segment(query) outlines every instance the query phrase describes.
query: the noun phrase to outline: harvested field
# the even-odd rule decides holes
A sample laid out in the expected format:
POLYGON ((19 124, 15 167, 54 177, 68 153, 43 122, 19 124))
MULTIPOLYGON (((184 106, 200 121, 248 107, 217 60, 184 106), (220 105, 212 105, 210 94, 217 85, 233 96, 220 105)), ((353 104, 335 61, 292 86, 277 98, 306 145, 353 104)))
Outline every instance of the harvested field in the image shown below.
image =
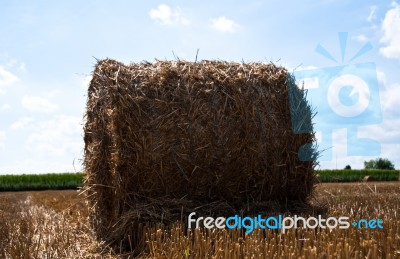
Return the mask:
MULTIPOLYGON (((249 236, 237 231, 217 230, 212 231, 196 230, 189 233, 178 224, 171 229, 159 228, 148 231, 146 235, 147 251, 140 256, 147 258, 289 258, 400 258, 400 182, 333 183, 321 183, 316 186, 316 199, 325 202, 328 210, 325 217, 347 215, 352 219, 369 218, 380 218, 384 220, 383 229, 327 229, 289 230, 285 235, 272 231, 265 232, 256 231, 249 236)), ((88 208, 76 191, 42 191, 34 192, 0 193, 0 258, 11 258, 127 258, 129 254, 119 255, 98 242, 88 226, 88 208)))

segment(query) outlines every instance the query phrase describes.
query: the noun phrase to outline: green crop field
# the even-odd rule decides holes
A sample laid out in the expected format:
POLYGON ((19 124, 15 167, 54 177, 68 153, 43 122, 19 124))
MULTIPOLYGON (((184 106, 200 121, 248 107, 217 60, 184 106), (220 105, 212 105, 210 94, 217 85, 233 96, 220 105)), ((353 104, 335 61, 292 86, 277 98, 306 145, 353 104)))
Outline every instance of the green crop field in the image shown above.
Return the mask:
MULTIPOLYGON (((18 175, 0 175, 0 191, 19 191, 42 190, 49 190, 76 189, 82 186, 83 182, 83 173, 62 173, 58 174, 52 173, 54 174, 40 174, 18 175)), ((363 169, 361 170, 316 170, 315 173, 318 174, 321 182, 357 182, 362 180, 366 176, 371 176, 374 181, 392 181, 399 180, 400 170, 367 170, 363 169)))
POLYGON ((18 191, 41 190, 46 190, 51 189, 55 190, 70 189, 75 189, 82 186, 83 180, 83 173, 63 173, 61 174, 46 174, 12 175, 0 175, 0 191, 18 191))
POLYGON ((370 170, 363 169, 359 170, 316 170, 315 173, 319 175, 321 182, 355 182, 360 181, 366 176, 371 176, 374 181, 392 181, 399 180, 399 176, 400 172, 399 170, 370 170))

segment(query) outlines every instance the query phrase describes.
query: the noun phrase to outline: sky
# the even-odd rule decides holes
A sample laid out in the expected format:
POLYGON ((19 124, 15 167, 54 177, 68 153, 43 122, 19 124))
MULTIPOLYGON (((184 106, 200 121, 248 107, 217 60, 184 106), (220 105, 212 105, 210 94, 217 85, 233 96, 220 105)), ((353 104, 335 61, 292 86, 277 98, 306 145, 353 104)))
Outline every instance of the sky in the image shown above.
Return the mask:
MULTIPOLYGON (((367 75, 377 80, 370 93, 375 106, 368 108, 374 116, 379 113, 380 121, 366 118, 356 127, 352 127, 351 133, 356 136, 372 139, 375 144, 360 144, 358 154, 349 153, 348 127, 333 120, 325 123, 324 134, 317 132, 320 144, 330 137, 328 151, 322 152, 319 168, 342 168, 349 163, 354 168, 363 168, 363 161, 378 157, 364 154, 363 150, 379 151, 378 156, 387 158, 394 162, 396 168, 400 168, 400 110, 398 105, 400 97, 400 1, 346 1, 342 0, 294 1, 112 1, 55 1, 1 0, 0 8, 0 174, 71 172, 82 171, 84 113, 87 97, 87 88, 97 59, 112 58, 126 63, 146 61, 185 59, 193 62, 199 49, 198 60, 223 60, 241 62, 272 62, 294 72, 303 70, 332 71, 332 67, 350 68, 352 64, 374 63, 375 69, 367 75), (347 36, 344 59, 339 37, 340 32, 347 36), (364 46, 372 47, 353 60, 348 60, 364 46), (326 134, 325 127, 330 129, 332 133, 326 134)), ((309 89, 319 98, 326 101, 316 108, 323 116, 335 93, 321 85, 318 89, 309 89)), ((350 99, 350 103, 342 107, 354 105, 362 99, 368 89, 354 87, 358 92, 354 96, 352 90, 340 100, 350 99)))

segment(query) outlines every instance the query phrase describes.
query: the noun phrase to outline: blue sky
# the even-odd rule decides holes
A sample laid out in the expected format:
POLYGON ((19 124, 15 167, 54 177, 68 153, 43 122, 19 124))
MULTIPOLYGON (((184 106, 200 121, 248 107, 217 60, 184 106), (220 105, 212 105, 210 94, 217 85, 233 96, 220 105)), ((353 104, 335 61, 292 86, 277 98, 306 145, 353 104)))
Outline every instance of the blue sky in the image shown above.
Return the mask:
MULTIPOLYGON (((194 60, 199 48, 199 59, 218 59, 232 61, 249 61, 272 62, 286 67, 290 70, 317 69, 348 64, 342 61, 337 32, 348 32, 347 48, 348 58, 356 53, 365 43, 370 42, 374 48, 352 63, 374 62, 378 81, 382 121, 377 124, 359 126, 357 134, 379 142, 382 156, 393 160, 396 166, 400 168, 400 113, 398 102, 400 95, 400 2, 384 1, 303 1, 299 3, 292 1, 138 1, 17 1, 2 0, 0 6, 0 173, 37 173, 75 171, 81 170, 81 160, 83 153, 83 116, 85 109, 87 85, 96 60, 108 57, 127 63, 158 59, 175 59, 174 55, 187 60, 194 60), (330 52, 339 62, 334 62, 315 52, 318 43, 330 52)), ((332 159, 321 163, 321 168, 342 168, 348 163, 354 168, 363 168, 363 161, 375 157, 367 156, 351 156, 347 154, 346 128, 337 128, 332 120, 332 159)), ((372 149, 367 144, 362 149, 372 149)))

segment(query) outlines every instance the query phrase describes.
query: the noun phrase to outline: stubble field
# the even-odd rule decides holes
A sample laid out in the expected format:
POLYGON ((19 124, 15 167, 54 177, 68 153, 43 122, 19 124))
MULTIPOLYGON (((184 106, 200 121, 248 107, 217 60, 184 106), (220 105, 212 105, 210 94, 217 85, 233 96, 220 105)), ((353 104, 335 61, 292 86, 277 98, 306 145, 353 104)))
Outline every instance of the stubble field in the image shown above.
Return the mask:
MULTIPOLYGON (((149 229, 146 236, 148 250, 139 256, 150 258, 317 258, 400 258, 400 182, 343 183, 318 183, 312 202, 327 205, 327 212, 325 218, 332 217, 349 216, 351 221, 362 219, 382 219, 384 229, 370 229, 351 227, 347 229, 291 229, 284 234, 276 230, 256 230, 248 236, 237 230, 197 230, 189 232, 180 223, 168 229, 162 227, 149 229)), ((77 191, 35 191, 31 192, 8 192, 0 193, 0 258, 126 258, 134 256, 112 251, 104 244, 96 240, 94 234, 90 229, 87 218, 88 210, 84 201, 77 191)))

